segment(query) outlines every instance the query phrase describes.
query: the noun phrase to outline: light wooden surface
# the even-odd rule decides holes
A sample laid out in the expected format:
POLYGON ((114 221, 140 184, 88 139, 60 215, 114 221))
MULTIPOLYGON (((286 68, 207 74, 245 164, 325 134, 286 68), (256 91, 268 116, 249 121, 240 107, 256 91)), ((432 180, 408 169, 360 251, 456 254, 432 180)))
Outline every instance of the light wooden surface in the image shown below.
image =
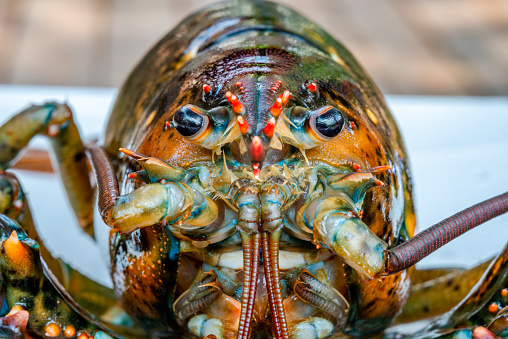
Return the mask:
MULTIPOLYGON (((386 93, 411 94, 485 95, 508 95, 508 0, 320 0, 279 0, 304 14, 321 25, 349 47, 386 93)), ((87 86, 109 86, 118 87, 136 62, 158 39, 187 15, 205 5, 214 2, 210 0, 72 0, 0 0, 0 83, 87 86)))

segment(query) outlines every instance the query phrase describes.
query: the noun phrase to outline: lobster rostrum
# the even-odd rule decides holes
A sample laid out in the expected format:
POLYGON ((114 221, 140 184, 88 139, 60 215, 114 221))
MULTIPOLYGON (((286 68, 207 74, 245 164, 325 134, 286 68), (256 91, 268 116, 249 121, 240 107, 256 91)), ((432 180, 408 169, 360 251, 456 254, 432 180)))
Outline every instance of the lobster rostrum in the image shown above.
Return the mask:
MULTIPOLYGON (((121 90, 112 113, 103 145, 82 143, 68 106, 53 102, 25 109, 0 128, 0 163, 5 170, 35 133, 51 137, 64 183, 80 224, 91 237, 95 236, 92 222, 93 194, 86 158, 95 172, 99 214, 111 229, 109 243, 114 291, 93 282, 51 254, 37 234, 22 189, 13 174, 2 173, 2 247, 0 264, 6 296, 6 314, 0 329, 9 334, 54 337, 102 338, 108 335, 130 337, 263 338, 316 338, 377 335, 393 323, 409 296, 413 265, 432 251, 475 226, 508 210, 508 194, 485 201, 413 237, 415 226, 410 177, 401 136, 380 92, 347 50, 317 26, 283 6, 265 2, 238 1, 218 4, 192 16, 161 40, 138 65, 121 90)), ((508 326, 505 311, 485 316, 485 305, 505 292, 507 250, 493 262, 479 289, 457 309, 420 336, 472 336, 479 333, 506 335, 508 326), (471 328, 442 331, 467 324, 471 328)), ((442 272, 432 275, 451 282, 442 272)), ((459 273, 470 278, 478 272, 459 273)), ((429 316, 428 309, 418 317, 429 316)))

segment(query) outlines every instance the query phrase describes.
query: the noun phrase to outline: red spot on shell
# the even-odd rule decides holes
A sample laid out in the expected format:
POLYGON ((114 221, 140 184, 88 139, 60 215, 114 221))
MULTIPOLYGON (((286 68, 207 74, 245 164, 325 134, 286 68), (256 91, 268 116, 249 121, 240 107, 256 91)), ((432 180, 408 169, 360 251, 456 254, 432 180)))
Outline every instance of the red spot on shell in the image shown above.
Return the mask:
POLYGON ((210 93, 212 88, 211 87, 210 85, 206 84, 203 85, 203 90, 206 94, 210 93))
POLYGON ((273 136, 275 124, 275 118, 272 117, 268 122, 265 127, 264 126, 263 132, 266 136, 270 138, 273 136))
POLYGON ((289 91, 287 90, 281 95, 282 103, 285 104, 289 101, 292 96, 292 93, 289 91))
POLYGON ((165 130, 167 130, 171 127, 171 123, 168 121, 166 121, 165 124, 165 130))
POLYGON ((359 171, 360 169, 360 165, 356 163, 353 163, 352 166, 355 171, 359 171))
POLYGON ((241 133, 245 135, 248 131, 249 126, 248 124, 242 116, 237 116, 237 120, 241 133))
POLYGON ((242 113, 244 110, 245 106, 237 99, 236 100, 232 100, 233 111, 238 114, 242 113))
POLYGON ((234 112, 238 114, 242 113, 244 111, 245 107, 238 99, 237 96, 228 91, 226 94, 226 97, 228 101, 232 106, 234 112))
POLYGON ((270 109, 272 116, 277 117, 279 116, 282 110, 283 105, 284 105, 288 102, 292 95, 291 91, 285 90, 283 94, 278 97, 273 105, 270 109))
POLYGON ((351 129, 354 129, 352 130, 356 129, 356 126, 354 122, 350 122, 350 125, 351 129))
POLYGON ((309 83, 307 87, 310 92, 314 93, 316 91, 317 87, 316 83, 312 82, 310 83, 309 83))
POLYGON ((262 142, 259 136, 254 136, 252 140, 251 147, 251 152, 252 160, 256 162, 260 162, 263 155, 264 150, 262 142))
POLYGON ((260 168, 258 163, 254 163, 256 164, 253 164, 253 173, 257 178, 260 174, 260 168))
POLYGON ((277 117, 280 115, 282 108, 282 100, 279 96, 279 98, 277 98, 274 104, 270 109, 272 116, 277 117))
POLYGON ((236 87, 241 87, 242 86, 242 82, 237 82, 236 85, 236 87))

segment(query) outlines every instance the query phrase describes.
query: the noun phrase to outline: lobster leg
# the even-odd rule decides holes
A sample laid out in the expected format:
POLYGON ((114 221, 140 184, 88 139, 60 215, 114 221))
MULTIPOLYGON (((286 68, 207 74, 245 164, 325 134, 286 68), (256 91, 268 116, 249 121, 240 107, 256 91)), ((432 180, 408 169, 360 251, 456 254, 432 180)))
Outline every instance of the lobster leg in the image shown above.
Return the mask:
MULTIPOLYGON (((112 309, 118 309, 118 302, 114 291, 85 276, 59 258, 54 256, 48 249, 39 235, 32 218, 30 207, 20 183, 14 173, 6 172, 0 175, 0 214, 7 220, 12 220, 11 227, 16 221, 23 229, 17 231, 19 237, 26 233, 29 238, 36 241, 43 261, 47 269, 45 279, 49 279, 63 297, 70 303, 79 308, 84 307, 81 311, 85 316, 101 319, 111 331, 121 334, 127 329, 132 332, 132 328, 110 324, 108 320, 102 319, 102 315, 106 314, 112 309)), ((138 335, 143 335, 141 330, 138 335)), ((6 233, 10 233, 10 229, 6 233)))
POLYGON ((218 207, 211 199, 184 183, 171 182, 163 183, 149 183, 126 195, 120 195, 117 178, 111 162, 103 149, 96 145, 90 145, 88 148, 96 175, 98 190, 98 200, 99 210, 106 224, 122 233, 129 233, 143 227, 151 226, 160 222, 165 222, 171 224, 184 222, 192 226, 199 226, 211 224, 218 217, 218 207))
POLYGON ((0 213, 13 220, 22 226, 23 231, 26 232, 28 237, 34 240, 39 244, 41 254, 47 266, 59 281, 64 281, 64 275, 68 272, 69 267, 63 262, 59 258, 55 258, 46 247, 39 235, 32 218, 30 207, 20 183, 14 173, 6 172, 0 175, 0 213))
POLYGON ((318 279, 310 272, 306 269, 302 269, 296 282, 293 288, 296 295, 304 301, 335 317, 339 326, 343 326, 345 324, 347 316, 347 310, 349 305, 342 295, 328 285, 318 279))
POLYGON ((308 202, 298 211, 297 222, 301 229, 313 234, 317 246, 323 246, 333 251, 340 257, 360 275, 367 279, 395 274, 415 265, 420 260, 458 236, 487 221, 508 211, 508 192, 481 202, 462 211, 426 229, 407 241, 389 250, 387 244, 376 236, 360 218, 362 202, 366 192, 370 187, 383 184, 373 176, 391 168, 387 166, 380 166, 364 172, 355 172, 345 175, 339 173, 328 177, 327 183, 332 189, 337 190, 337 196, 308 202))
POLYGON ((54 151, 62 180, 71 204, 80 225, 88 234, 93 235, 93 192, 89 179, 89 172, 84 151, 84 147, 77 128, 73 120, 71 110, 68 105, 52 102, 41 105, 31 106, 18 113, 0 127, 0 169, 5 170, 13 164, 17 156, 35 135, 44 135, 50 138, 54 151))
POLYGON ((405 323, 433 317, 444 313, 458 304, 473 288, 488 267, 491 261, 488 261, 466 270, 457 268, 453 269, 432 269, 422 270, 416 269, 413 277, 411 289, 408 301, 403 309, 401 314, 395 319, 399 323, 405 323))
POLYGON ((385 267, 385 252, 387 248, 387 244, 376 236, 362 220, 357 215, 347 199, 339 196, 322 199, 318 199, 303 206, 299 211, 297 221, 301 228, 310 230, 314 233, 314 238, 318 246, 323 246, 331 250, 344 260, 348 265, 352 267, 361 275, 368 278, 381 275, 384 271, 385 267))
MULTIPOLYGON (((506 288, 508 284, 508 245, 503 250, 500 255, 490 262, 489 267, 479 281, 466 297, 454 308, 440 317, 436 318, 427 326, 423 330, 415 335, 419 338, 487 338, 508 337, 508 320, 505 307, 508 303, 506 288), (451 328, 458 329, 452 334, 451 328)), ((409 337, 402 335, 400 338, 409 337)), ((414 338, 415 334, 409 336, 414 338)))
POLYGON ((211 270, 208 272, 204 272, 197 277, 197 281, 183 294, 180 297, 175 303, 174 308, 176 316, 178 322, 183 326, 185 322, 190 316, 195 314, 217 301, 222 294, 222 287, 217 278, 215 271, 211 270))

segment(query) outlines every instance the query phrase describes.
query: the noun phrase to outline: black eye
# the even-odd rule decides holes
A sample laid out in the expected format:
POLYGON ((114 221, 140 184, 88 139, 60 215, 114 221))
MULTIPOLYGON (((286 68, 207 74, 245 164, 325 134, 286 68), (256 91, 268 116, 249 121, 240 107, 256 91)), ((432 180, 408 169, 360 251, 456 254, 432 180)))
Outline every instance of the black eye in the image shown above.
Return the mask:
POLYGON ((173 120, 173 124, 175 128, 182 136, 191 138, 189 137, 199 136, 203 130, 207 127, 209 121, 208 117, 197 112, 196 112, 198 108, 191 105, 186 105, 177 110, 174 115, 173 120))
POLYGON ((344 118, 342 114, 338 109, 332 107, 320 115, 316 116, 314 122, 315 130, 323 136, 327 138, 332 138, 340 133, 344 125, 344 118))

